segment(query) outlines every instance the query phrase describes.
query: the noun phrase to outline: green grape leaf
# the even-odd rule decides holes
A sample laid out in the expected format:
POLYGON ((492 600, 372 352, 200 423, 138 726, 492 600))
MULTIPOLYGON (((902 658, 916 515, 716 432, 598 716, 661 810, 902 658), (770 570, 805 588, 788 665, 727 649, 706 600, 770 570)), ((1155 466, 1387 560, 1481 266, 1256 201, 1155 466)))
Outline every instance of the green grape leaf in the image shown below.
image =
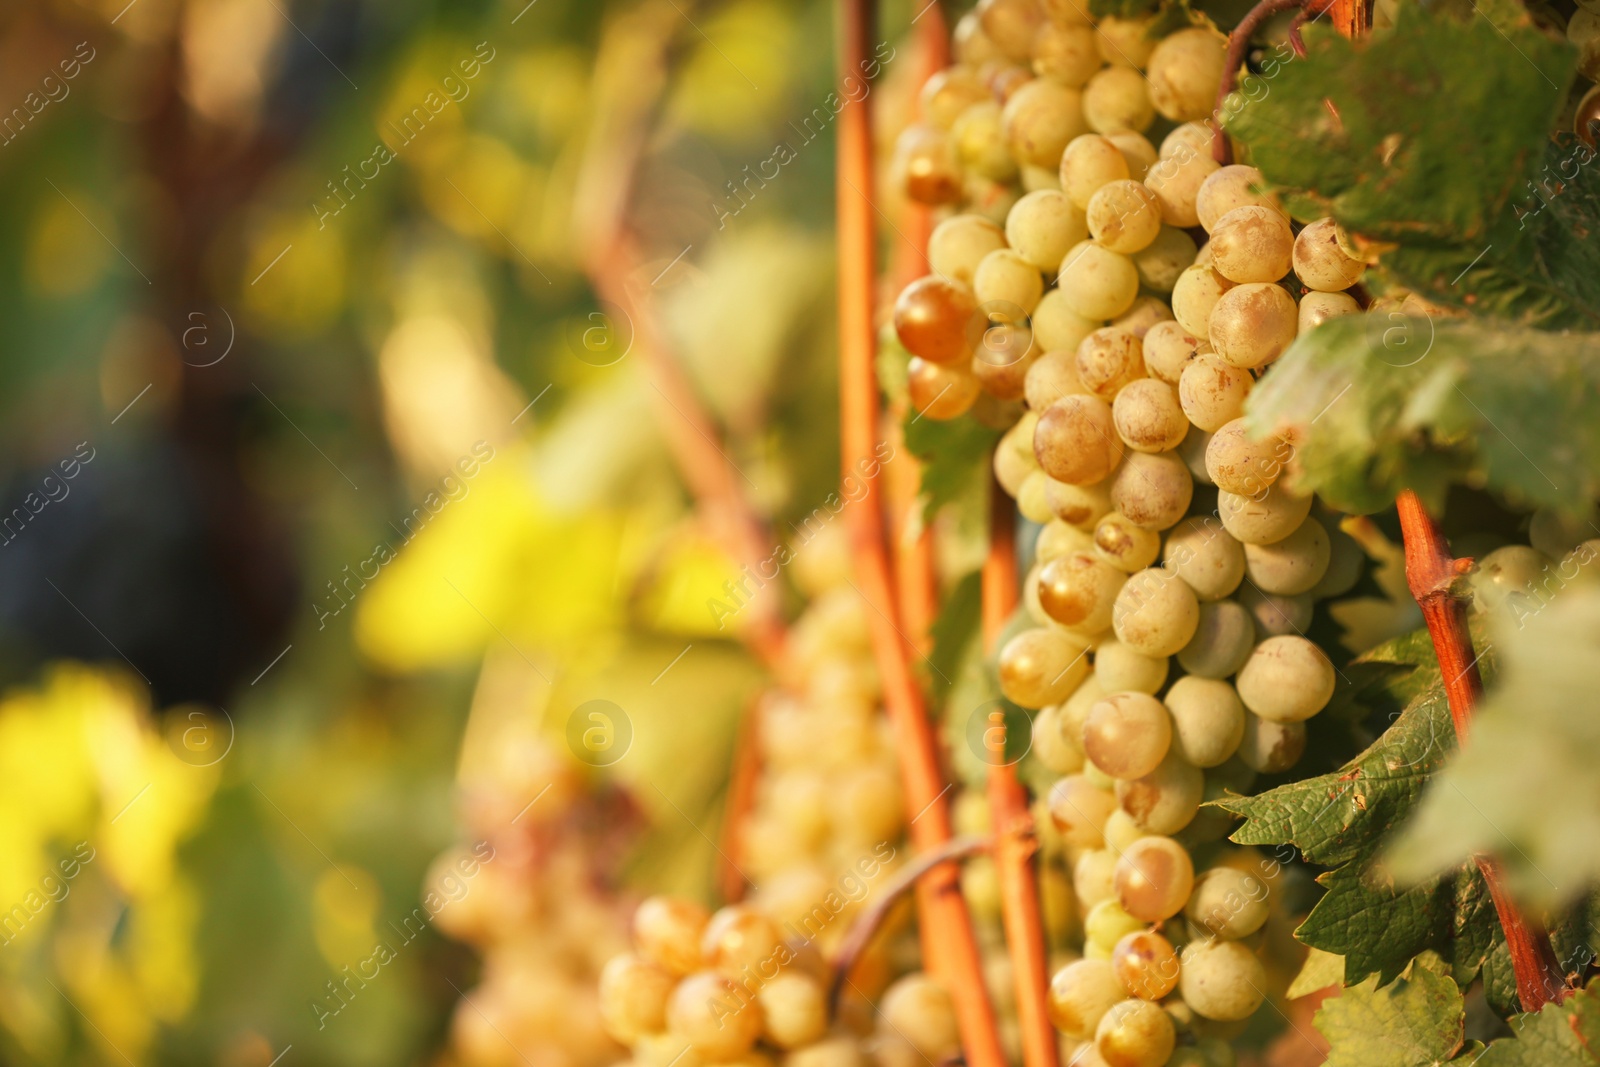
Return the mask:
POLYGON ((1450 1060, 1464 1045, 1465 1011, 1463 997, 1456 983, 1449 976, 1436 973, 1418 962, 1407 975, 1381 987, 1376 976, 1346 989, 1341 996, 1325 1001, 1315 1016, 1315 1026, 1331 1043, 1325 1067, 1434 1067, 1450 1060))
POLYGON ((1600 345, 1592 335, 1558 334, 1479 321, 1371 315, 1341 316, 1299 337, 1247 400, 1247 418, 1254 433, 1287 432, 1298 448, 1290 468, 1300 489, 1319 492, 1334 507, 1367 514, 1387 507, 1402 489, 1413 489, 1431 508, 1439 508, 1451 483, 1482 485, 1521 504, 1581 512, 1600 491, 1600 421, 1593 416, 1600 399, 1600 345))
POLYGON ((978 635, 981 618, 981 571, 975 570, 963 576, 950 591, 930 629, 933 645, 929 658, 929 666, 940 677, 955 677, 959 672, 968 649, 978 635))
POLYGON ((943 506, 965 496, 986 480, 992 450, 1003 432, 968 416, 941 422, 912 412, 903 424, 904 438, 907 449, 922 462, 921 489, 924 500, 924 517, 930 519, 943 506))
POLYGON ((1424 793, 1413 818, 1393 842, 1387 860, 1401 881, 1424 879, 1481 851, 1502 856, 1514 895, 1541 907, 1569 902, 1600 884, 1600 746, 1600 692, 1594 684, 1594 665, 1600 661, 1600 591, 1576 555, 1555 568, 1539 595, 1511 601, 1507 614, 1497 617, 1489 635, 1503 668, 1474 717, 1471 743, 1448 761, 1424 793))
POLYGON ((1600 1067, 1600 995, 1595 982, 1578 992, 1562 1003, 1548 1003, 1541 1011, 1520 1016, 1511 1021, 1514 1036, 1494 1041, 1474 1062, 1477 1067, 1600 1067))
POLYGON ((1289 987, 1285 995, 1287 999, 1297 999, 1319 991, 1333 985, 1342 985, 1344 976, 1343 957, 1311 947, 1304 963, 1289 987))
MULTIPOLYGON (((1229 796, 1215 803, 1246 819, 1231 839, 1246 845, 1294 845, 1311 862, 1333 868, 1317 879, 1327 890, 1295 934, 1303 943, 1344 957, 1344 980, 1355 983, 1372 975, 1385 982, 1400 974, 1415 956, 1429 950, 1438 953, 1462 986, 1479 973, 1500 935, 1493 907, 1476 867, 1466 863, 1421 886, 1397 886, 1377 860, 1397 824, 1404 819, 1454 746, 1453 728, 1436 659, 1425 630, 1389 641, 1353 662, 1346 671, 1354 698, 1393 723, 1376 742, 1336 772, 1291 783, 1252 797, 1229 796)), ((1481 665, 1490 672, 1493 658, 1486 656, 1481 665)))
POLYGON ((1350 228, 1374 240, 1467 240, 1486 236, 1493 221, 1515 203, 1530 165, 1539 160, 1576 66, 1575 48, 1536 29, 1527 15, 1500 16, 1501 26, 1482 15, 1465 17, 1406 2, 1399 9, 1394 28, 1353 43, 1325 26, 1307 32, 1308 57, 1275 67, 1261 96, 1249 101, 1250 85, 1223 115, 1227 130, 1246 144, 1252 158, 1297 218, 1333 215, 1350 228))

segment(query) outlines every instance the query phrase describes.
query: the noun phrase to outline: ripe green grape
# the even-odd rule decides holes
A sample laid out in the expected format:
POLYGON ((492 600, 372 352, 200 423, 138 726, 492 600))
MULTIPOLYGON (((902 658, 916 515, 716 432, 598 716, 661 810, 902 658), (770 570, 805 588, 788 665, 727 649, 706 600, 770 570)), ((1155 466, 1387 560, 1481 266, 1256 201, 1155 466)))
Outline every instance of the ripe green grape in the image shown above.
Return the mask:
POLYGON ((1081 93, 1048 78, 1038 78, 1022 86, 1007 100, 1002 113, 1004 126, 1012 152, 1020 163, 1039 167, 1057 168, 1067 142, 1087 132, 1081 93))
POLYGON ((762 985, 757 995, 765 1025, 765 1037, 782 1049, 795 1049, 812 1043, 823 1037, 828 1027, 828 1014, 825 993, 821 984, 812 976, 792 970, 782 972, 762 985))
POLYGON ((1115 16, 1102 16, 1096 22, 1096 40, 1102 58, 1109 64, 1142 70, 1148 63, 1157 41, 1149 35, 1153 17, 1124 18, 1115 16))
POLYGON ((1175 319, 1187 333, 1205 340, 1206 350, 1210 352, 1209 325, 1213 312, 1223 295, 1232 289, 1234 284, 1214 271, 1210 266, 1201 264, 1197 261, 1179 274, 1172 291, 1171 304, 1175 319))
POLYGON ((1111 626, 1115 604, 1127 578, 1124 572, 1091 554, 1080 552, 1052 560, 1041 570, 1037 585, 1040 604, 1046 614, 1057 622, 1085 635, 1098 635, 1111 626))
POLYGON ((1091 332, 1080 344, 1075 355, 1075 365, 1079 382, 1087 392, 1109 404, 1126 385, 1141 378, 1144 373, 1142 343, 1133 333, 1114 327, 1104 327, 1091 332))
POLYGON ((1103 831, 1107 850, 1111 851, 1119 855, 1134 842, 1149 835, 1129 814, 1118 808, 1107 818, 1103 831))
POLYGON ((948 993, 935 979, 921 972, 915 972, 899 979, 885 992, 878 1008, 891 1028, 909 1039, 921 1054, 936 1063, 960 1049, 954 1009, 948 993))
POLYGON ((1150 94, 1144 83, 1144 75, 1127 67, 1105 67, 1083 87, 1083 119, 1094 133, 1105 134, 1126 130, 1145 131, 1155 119, 1155 107, 1150 104, 1150 94))
POLYGON ((1137 526, 1121 513, 1113 512, 1100 519, 1093 533, 1094 551, 1097 557, 1124 572, 1130 574, 1146 568, 1155 562, 1161 548, 1161 538, 1157 532, 1137 526))
POLYGON ((1235 283, 1256 283, 1275 282, 1289 272, 1296 240, 1287 217, 1275 208, 1247 205, 1232 209, 1216 221, 1210 242, 1213 269, 1235 283))
POLYGON ((1366 265, 1347 254, 1340 243, 1341 229, 1333 218, 1327 217, 1308 224, 1295 239, 1293 250, 1293 269, 1300 281, 1310 289, 1330 293, 1338 293, 1360 282, 1366 265))
POLYGON ((1114 878, 1118 901, 1129 914, 1144 922, 1159 923, 1179 913, 1188 899, 1194 880, 1192 861, 1183 846, 1169 837, 1149 836, 1135 841, 1125 849, 1117 865, 1114 878))
POLYGON ((1213 130, 1208 121, 1200 120, 1185 123, 1176 127, 1165 136, 1159 148, 1160 159, 1183 158, 1199 154, 1208 155, 1212 153, 1213 139, 1213 130))
POLYGON ((1140 653, 1154 657, 1170 656, 1182 649, 1193 636, 1198 624, 1198 603, 1191 588, 1172 572, 1161 568, 1149 568, 1130 577, 1117 595, 1112 611, 1112 625, 1118 639, 1140 653))
POLYGON ((1178 446, 1187 434, 1189 422, 1185 417, 1176 391, 1170 384, 1152 379, 1140 379, 1128 384, 1117 393, 1113 406, 1113 421, 1119 436, 1127 446, 1139 452, 1152 453, 1168 451, 1178 446))
POLYGON ((1085 218, 1091 236, 1101 246, 1125 255, 1131 255, 1148 247, 1158 236, 1162 226, 1159 205, 1154 195, 1140 181, 1120 180, 1106 183, 1095 192, 1086 209, 1085 218))
POLYGON ((1043 708, 1035 717, 1032 726, 1032 752, 1047 769, 1058 775, 1074 774, 1082 769, 1085 757, 1081 749, 1081 742, 1068 734, 1064 728, 1063 716, 1059 704, 1043 708))
POLYGON ((1071 395, 1058 400, 1041 414, 1033 438, 1035 456, 1041 469, 1057 480, 1077 485, 1091 484, 1103 480, 1122 459, 1122 443, 1116 435, 1110 406, 1096 397, 1087 395, 1071 395))
POLYGON ((701 939, 711 917, 704 907, 691 901, 663 896, 653 896, 643 901, 634 912, 632 927, 634 944, 640 955, 674 975, 685 975, 702 967, 701 939))
POLYGON ((1170 227, 1189 228, 1198 225, 1199 219, 1196 204, 1200 187, 1209 176, 1220 167, 1207 151, 1185 155, 1180 153, 1165 157, 1152 167, 1146 176, 1145 183, 1160 200, 1163 220, 1170 227))
POLYGON ((1153 324, 1143 339, 1143 354, 1146 370, 1150 377, 1174 385, 1179 385, 1183 371, 1191 361, 1209 350, 1209 342, 1191 333, 1175 320, 1153 324))
POLYGON ((1276 436, 1259 439, 1252 437, 1244 419, 1236 418, 1217 428, 1207 448, 1206 467, 1210 479, 1219 489, 1232 494, 1251 496, 1263 493, 1274 484, 1292 450, 1286 441, 1276 436))
POLYGON ((1061 482, 1053 482, 1050 487, 1050 499, 1052 508, 1059 519, 1088 535, 1088 541, 1080 546, 1082 551, 1093 551, 1092 528, 1112 510, 1109 494, 1109 486, 1102 482, 1086 485, 1077 485, 1061 482))
POLYGON ((1064 396, 1087 393, 1077 375, 1075 352, 1057 350, 1043 352, 1028 368, 1024 378, 1024 400, 1031 411, 1040 412, 1064 396))
POLYGON ((1366 557, 1360 545, 1336 525, 1328 529, 1330 540, 1330 560, 1322 579, 1306 594, 1316 601, 1341 596, 1349 592, 1359 579, 1366 557))
POLYGON ((963 186, 963 175, 954 148, 946 131, 930 124, 916 124, 906 128, 896 140, 891 170, 909 198, 922 204, 935 205, 951 203, 960 198, 963 186))
POLYGON ((1053 23, 1044 28, 1035 42, 1033 52, 1033 69, 1039 75, 1071 88, 1081 88, 1103 63, 1096 47, 1094 30, 1088 25, 1064 25, 1053 23))
POLYGON ((1194 592, 1200 601, 1216 601, 1232 593, 1239 585, 1245 573, 1245 559, 1242 545, 1229 534, 1218 520, 1202 516, 1192 516, 1176 524, 1168 534, 1162 555, 1163 565, 1179 576, 1194 592))
POLYGON ((982 0, 975 8, 982 29, 1006 57, 1015 62, 1026 62, 1030 55, 1033 42, 1044 24, 1044 15, 1035 0, 982 0))
POLYGON ((1010 182, 1017 175, 1017 164, 1011 152, 1000 102, 991 100, 971 105, 958 117, 951 129, 951 137, 958 157, 968 170, 982 177, 999 182, 1010 182))
POLYGON ((1055 516, 1050 504, 1050 485, 1059 484, 1041 471, 1034 471, 1025 478, 1015 499, 1018 511, 1030 521, 1041 524, 1051 521, 1055 516))
POLYGON ((745 905, 730 905, 713 914, 702 933, 700 956, 708 967, 735 979, 748 969, 754 969, 780 955, 781 934, 776 924, 758 909, 745 905))
POLYGON ((1295 722, 1283 723, 1273 722, 1250 713, 1246 718, 1245 732, 1236 755, 1249 768, 1263 774, 1278 773, 1289 769, 1297 763, 1306 748, 1306 729, 1303 723, 1295 722))
POLYGON ((1173 724, 1173 746, 1189 762, 1201 768, 1207 768, 1223 764, 1237 749, 1243 737, 1245 714, 1244 707, 1233 686, 1225 681, 1189 675, 1174 682, 1164 701, 1171 715, 1173 724))
POLYGON ((1219 489, 1218 500, 1218 513, 1225 529, 1237 540, 1245 544, 1269 544, 1287 537, 1304 521, 1310 510, 1311 497, 1298 495, 1276 483, 1263 493, 1240 495, 1219 489))
POLYGON ((1004 232, 995 222, 980 215, 968 213, 947 218, 933 229, 928 241, 928 262, 934 274, 948 280, 970 287, 978 264, 989 252, 1006 247, 1004 232))
POLYGON ((675 988, 668 1002, 667 1020, 670 1031, 684 1040, 699 1054, 712 1061, 727 1061, 746 1054, 762 1034, 764 1026, 760 1005, 748 991, 718 972, 702 971, 687 976, 675 988))
POLYGON ((1017 400, 1023 397, 1026 374, 1040 354, 1026 325, 1010 323, 995 323, 985 330, 971 360, 971 368, 986 392, 1000 400, 1017 400))
POLYGON ((636 955, 624 954, 613 958, 603 968, 599 977, 599 1006, 606 1030, 616 1041, 630 1045, 646 1034, 659 1032, 664 1028, 667 1001, 676 983, 676 978, 664 969, 636 955))
POLYGON ((1255 624, 1248 610, 1232 599, 1200 604, 1199 619, 1194 637, 1177 655, 1180 664, 1189 674, 1208 679, 1221 679, 1233 676, 1243 665, 1255 644, 1255 624))
POLYGON ((1110 325, 1131 333, 1142 340, 1149 330, 1159 323, 1173 319, 1169 306, 1161 298, 1151 295, 1141 295, 1135 299, 1128 309, 1111 321, 1110 325))
POLYGON ((1117 944, 1112 954, 1112 963, 1118 978, 1130 996, 1149 1001, 1158 1001, 1170 994, 1177 984, 1179 973, 1179 962, 1172 944, 1156 931, 1142 930, 1125 935, 1117 944))
POLYGON ((977 304, 970 289, 965 285, 937 275, 928 275, 910 284, 898 296, 894 311, 894 324, 899 341, 911 353, 934 363, 951 364, 964 361, 972 352, 969 330, 977 313, 977 304))
POLYGON ((1050 981, 1047 1000, 1048 1013, 1053 1024, 1068 1037, 1086 1040, 1092 1037, 1102 1018, 1112 1006, 1124 1000, 1126 996, 1110 962, 1084 959, 1073 962, 1055 972, 1050 981))
POLYGON ((1113 778, 1128 779, 1138 778, 1153 771, 1163 759, 1171 742, 1171 718, 1163 704, 1148 694, 1137 692, 1124 692, 1110 695, 1095 705, 1084 725, 1082 738, 1085 755, 1096 768, 1113 778))
POLYGON ((1308 332, 1329 319, 1360 313, 1361 307, 1351 295, 1342 292, 1334 293, 1312 291, 1301 297, 1297 317, 1297 334, 1308 332))
POLYGON ((1114 872, 1118 857, 1116 853, 1106 848, 1084 850, 1073 865, 1073 889, 1081 909, 1091 909, 1100 902, 1114 898, 1114 872))
POLYGON ((1131 256, 1142 287, 1157 293, 1171 294, 1181 273, 1194 262, 1197 251, 1194 241, 1186 232, 1163 223, 1154 241, 1131 256))
POLYGON ((1043 189, 1023 195, 1011 209, 1006 219, 1005 235, 1012 251, 1040 271, 1055 271, 1069 249, 1089 236, 1084 211, 1076 206, 1059 190, 1043 189))
POLYGON ((1060 288, 1050 288, 1042 297, 1030 317, 1030 324, 1037 344, 1042 352, 1065 352, 1071 356, 1085 337, 1100 325, 1099 321, 1085 318, 1074 312, 1060 288))
POLYGON ((1249 371, 1229 364, 1212 354, 1206 353, 1195 358, 1185 366, 1178 384, 1178 394, 1183 415, 1192 424, 1207 432, 1216 432, 1243 414, 1244 404, 1254 381, 1249 371))
POLYGON ((1096 1032, 1096 1049, 1108 1067, 1163 1067, 1175 1048, 1176 1036, 1174 1024, 1170 1016, 1158 1005, 1143 999, 1129 999, 1116 1004, 1102 1017, 1096 1032))
POLYGON ((1129 258, 1086 240, 1074 246, 1063 259, 1059 269, 1058 284, 1069 309, 1083 318, 1102 320, 1113 319, 1127 310, 1138 296, 1138 272, 1129 258))
POLYGON ((1195 881, 1192 893, 1185 908, 1185 913, 1197 936, 1231 940, 1239 940, 1257 931, 1266 921, 1270 913, 1268 901, 1269 890, 1265 883, 1254 874, 1231 867, 1216 867, 1202 873, 1195 881))
POLYGON ((1172 452, 1150 454, 1134 452, 1127 454, 1112 479, 1110 490, 1113 505, 1133 523, 1145 529, 1164 530, 1174 525, 1183 517, 1193 497, 1193 478, 1182 458, 1172 452))
POLYGON ((979 305, 987 307, 993 304, 1010 305, 1020 309, 1023 315, 1032 313, 1043 293, 1043 283, 1039 270, 1012 249, 998 249, 984 256, 975 271, 973 291, 979 305))
POLYGON ((867 1061, 855 1036, 836 1036, 826 1038, 804 1047, 791 1050, 783 1059, 783 1067, 867 1067, 867 1061))
POLYGON ((1265 971, 1254 953, 1237 941, 1201 940, 1186 946, 1181 958, 1180 993, 1185 1001, 1196 1013, 1209 1019, 1226 1022, 1248 1019, 1264 1002, 1265 971))
POLYGON ((1145 175, 1158 158, 1156 149, 1142 133, 1131 129, 1112 131, 1103 135, 1115 144, 1123 154, 1129 166, 1131 180, 1142 182, 1145 175))
POLYGON ((1269 545, 1245 545, 1246 569, 1250 581, 1265 593, 1290 596, 1308 592, 1317 586, 1328 569, 1331 550, 1328 532, 1315 517, 1308 517, 1295 531, 1285 538, 1269 545))
POLYGON ((1151 53, 1147 68, 1150 96, 1157 111, 1172 122, 1187 122, 1205 118, 1212 110, 1225 66, 1226 38, 1215 31, 1197 28, 1181 29, 1162 39, 1151 53))
POLYGON ((1106 820, 1118 804, 1112 794, 1095 786, 1082 774, 1073 774, 1062 778, 1053 784, 1046 797, 1046 804, 1052 824, 1067 845, 1086 848, 1099 848, 1104 844, 1103 829, 1106 820))
POLYGON ((1278 284, 1254 282, 1236 285, 1220 296, 1211 312, 1208 336, 1214 352, 1225 361, 1238 366, 1253 369, 1264 366, 1277 359, 1295 338, 1298 325, 1298 309, 1292 296, 1278 284))
POLYGON ((1237 600, 1248 611, 1262 637, 1303 633, 1310 624, 1315 603, 1308 594, 1285 596, 1266 593, 1247 583, 1240 589, 1237 600))
POLYGON ((1249 709, 1261 718, 1276 722, 1301 722, 1314 716, 1325 707, 1335 688, 1335 670, 1327 656, 1315 643, 1297 635, 1280 635, 1267 638, 1258 645, 1239 673, 1237 683, 1240 698, 1249 709))
POLYGON ((1526 595, 1543 579, 1551 564, 1549 557, 1527 545, 1512 544, 1495 549, 1478 560, 1470 579, 1474 609, 1480 611, 1493 611, 1526 595))
POLYGON ((984 388, 976 375, 966 366, 959 364, 944 365, 913 356, 907 366, 908 398, 913 408, 920 414, 933 420, 944 421, 959 417, 969 411, 984 388))
POLYGON ((1144 827, 1153 833, 1167 835, 1178 833, 1193 820, 1203 797, 1204 778, 1200 770, 1169 749, 1167 756, 1157 768, 1149 774, 1137 779, 1118 781, 1115 786, 1117 803, 1144 827))
POLYGON ((1096 904, 1084 914, 1084 930, 1086 949, 1091 947, 1100 949, 1105 954, 1099 958, 1109 960, 1116 943, 1129 933, 1144 928, 1146 921, 1130 915, 1114 897, 1096 904))
POLYGON ((1073 640, 1064 630, 1039 628, 1025 631, 1012 638, 1001 651, 999 658, 999 678, 1002 694, 1022 707, 1036 709, 1064 700, 1083 680, 1090 669, 1085 645, 1073 640))
POLYGON ((1131 175, 1127 159, 1114 142, 1099 134, 1083 134, 1067 144, 1060 160, 1060 177, 1062 191, 1074 205, 1083 210, 1087 209, 1095 193, 1103 186, 1111 182, 1130 179, 1131 175))
POLYGON ((961 66, 953 66, 934 73, 925 83, 920 92, 921 113, 926 122, 946 130, 950 129, 958 117, 971 105, 991 98, 990 92, 974 69, 961 66))
POLYGON ((1271 194, 1261 191, 1265 184, 1264 179, 1259 170, 1251 166, 1235 164, 1223 167, 1211 174, 1202 185, 1197 196, 1197 212, 1200 223, 1209 234, 1214 231, 1220 219, 1236 208, 1247 206, 1255 206, 1271 210, 1281 215, 1282 209, 1271 194))

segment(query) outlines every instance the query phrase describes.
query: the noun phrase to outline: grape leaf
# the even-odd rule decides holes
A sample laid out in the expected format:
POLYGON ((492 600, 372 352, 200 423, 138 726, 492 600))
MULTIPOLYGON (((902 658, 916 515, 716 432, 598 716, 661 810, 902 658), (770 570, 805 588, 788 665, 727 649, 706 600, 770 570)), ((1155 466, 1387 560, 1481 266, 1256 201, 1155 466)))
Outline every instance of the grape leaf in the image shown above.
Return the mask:
POLYGON ((1325 1067, 1431 1067, 1447 1062, 1463 1047, 1465 1022, 1464 1000, 1455 981, 1417 963, 1407 975, 1381 987, 1376 976, 1346 989, 1341 996, 1325 1001, 1315 1016, 1315 1025, 1331 1044, 1325 1067))
MULTIPOLYGON (((1423 794, 1414 817, 1395 841, 1388 858, 1397 878, 1425 878, 1480 851, 1503 856, 1512 889, 1519 898, 1544 906, 1568 902, 1600 883, 1600 691, 1594 684, 1594 665, 1600 661, 1600 589, 1589 586, 1558 587, 1564 575, 1557 571, 1551 597, 1516 601, 1510 613, 1497 619, 1490 636, 1504 668, 1474 718, 1471 743, 1445 764, 1440 776, 1423 794)), ((1574 562, 1565 579, 1586 577, 1574 562)))
POLYGON ((1344 965, 1342 957, 1312 947, 1301 969, 1293 980, 1285 994, 1287 999, 1298 999, 1334 985, 1343 985, 1344 965))
POLYGON ((967 651, 978 634, 981 617, 981 571, 975 570, 963 576, 948 593, 930 630, 934 645, 929 655, 929 666, 940 677, 954 677, 959 671, 967 651))
POLYGON ((929 519, 944 505, 960 498, 985 478, 992 450, 1002 433, 975 418, 965 417, 944 421, 933 420, 912 412, 903 424, 905 445, 922 462, 921 489, 924 499, 924 516, 929 519))
POLYGON ((1595 983, 1561 1003, 1548 1003, 1540 1012, 1525 1014, 1511 1021, 1515 1036, 1494 1041, 1484 1053, 1473 1062, 1479 1067, 1597 1067, 1600 1063, 1600 1000, 1595 983))
POLYGON ((1414 489, 1428 506, 1439 508, 1450 484, 1464 482, 1487 487, 1523 504, 1581 512, 1600 491, 1600 421, 1593 416, 1600 399, 1600 340, 1591 335, 1553 333, 1468 320, 1353 315, 1332 320, 1298 338, 1246 401, 1253 432, 1288 432, 1298 447, 1292 470, 1300 488, 1321 493, 1333 506, 1361 514, 1382 510, 1404 488, 1414 489))
POLYGON ((1550 139, 1576 65, 1573 48, 1535 27, 1521 5, 1486 0, 1475 6, 1404 4, 1393 28, 1354 43, 1328 31, 1310 34, 1308 58, 1284 63, 1248 83, 1223 111, 1224 125, 1240 140, 1292 213, 1304 220, 1330 215, 1382 253, 1376 283, 1402 285, 1444 305, 1544 328, 1600 327, 1600 248, 1591 238, 1600 222, 1600 169, 1589 166, 1596 154, 1571 135, 1550 139))
POLYGON ((1216 804, 1246 818, 1231 839, 1246 845, 1294 844, 1310 862, 1334 868, 1317 879, 1327 890, 1295 934, 1303 943, 1344 957, 1345 981, 1355 982, 1374 975, 1382 982, 1394 978, 1422 951, 1438 952, 1459 984, 1471 982, 1490 954, 1500 933, 1491 901, 1477 868, 1467 863, 1422 886, 1396 886, 1375 862, 1397 823, 1404 818, 1454 745, 1454 734, 1436 660, 1425 630, 1382 644, 1346 668, 1357 700, 1393 722, 1378 741, 1336 772, 1291 783, 1252 797, 1227 796, 1216 804))
POLYGON ((1536 29, 1525 13, 1491 22, 1487 15, 1466 18, 1407 2, 1399 8, 1393 29, 1353 43, 1324 26, 1307 33, 1308 57, 1276 68, 1265 95, 1225 113, 1226 128, 1248 146, 1252 161, 1278 190, 1292 214, 1309 219, 1329 215, 1369 238, 1393 242, 1426 238, 1456 242, 1484 237, 1494 219, 1512 207, 1530 163, 1541 158, 1546 132, 1552 128, 1577 62, 1575 48, 1536 29))

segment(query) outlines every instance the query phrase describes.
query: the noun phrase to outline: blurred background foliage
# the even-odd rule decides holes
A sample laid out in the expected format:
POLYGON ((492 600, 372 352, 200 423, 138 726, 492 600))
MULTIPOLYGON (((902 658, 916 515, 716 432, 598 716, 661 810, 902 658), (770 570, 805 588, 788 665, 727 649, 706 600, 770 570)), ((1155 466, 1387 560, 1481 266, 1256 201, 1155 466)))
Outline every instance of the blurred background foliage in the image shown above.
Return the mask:
MULTIPOLYGON (((704 891, 738 713, 761 682, 758 664, 704 606, 737 576, 716 524, 684 489, 661 433, 673 416, 629 343, 636 330, 595 295, 607 270, 646 307, 726 437, 723 446, 777 531, 819 505, 837 481, 831 303, 832 139, 817 138, 741 206, 728 191, 831 92, 831 5, 821 0, 474 0, 27 0, 0 10, 0 297, 9 357, 0 363, 0 681, 0 1029, 0 1060, 22 1064, 318 1064, 511 1063, 571 1067, 618 1058, 595 1030, 585 970, 615 945, 629 881, 704 891), (564 740, 573 709, 595 698, 614 702, 632 722, 632 748, 614 767, 585 767, 564 740), (399 933, 456 853, 482 837, 499 851, 414 941, 399 933), (387 937, 396 951, 370 982, 343 979, 387 937), (632 232, 633 260, 608 258, 610 226, 632 232), (609 346, 597 358, 583 332, 599 325, 609 346)), ((888 137, 915 69, 901 57, 874 92, 888 137)), ((899 41, 914 9, 892 4, 883 36, 899 41)))

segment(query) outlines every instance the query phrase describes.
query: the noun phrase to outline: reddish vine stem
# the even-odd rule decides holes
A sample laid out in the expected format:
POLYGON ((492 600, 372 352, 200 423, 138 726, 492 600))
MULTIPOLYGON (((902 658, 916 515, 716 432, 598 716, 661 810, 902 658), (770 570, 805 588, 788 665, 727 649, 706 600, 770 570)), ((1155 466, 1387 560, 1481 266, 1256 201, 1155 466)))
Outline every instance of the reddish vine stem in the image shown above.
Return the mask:
POLYGON ((882 925, 889 913, 909 889, 935 868, 992 848, 992 838, 965 836, 951 839, 938 849, 920 856, 896 872, 893 878, 879 890, 879 895, 856 919, 831 961, 831 977, 828 992, 829 1016, 836 1016, 839 997, 851 971, 882 925))
MULTIPOLYGON (((1025 1067, 1059 1067, 1059 1044, 1048 1011, 1048 963, 1037 879, 1033 859, 1039 845, 1026 790, 1018 779, 1015 764, 1006 761, 1004 717, 984 734, 988 742, 987 792, 995 841, 994 858, 1001 894, 1003 927, 1015 974, 1018 1015, 1025 1067)), ((984 644, 992 656, 997 650, 1000 634, 1017 606, 1018 570, 1015 549, 1015 514, 1012 502, 991 475, 988 549, 981 578, 982 626, 984 644)))
MULTIPOLYGON (((1440 529, 1414 492, 1404 491, 1396 501, 1403 537, 1407 581, 1412 595, 1421 607, 1440 667, 1452 720, 1459 743, 1466 744, 1471 718, 1482 693, 1482 681, 1468 628, 1466 602, 1453 592, 1453 584, 1469 561, 1452 559, 1440 529)), ((1497 860, 1485 855, 1476 857, 1506 937, 1523 1010, 1534 1011, 1563 996, 1567 984, 1547 931, 1536 918, 1524 915, 1507 892, 1503 871, 1497 860)))
MULTIPOLYGON (((1238 73, 1245 63, 1245 59, 1252 37, 1260 25, 1272 17, 1285 11, 1297 9, 1315 15, 1341 2, 1341 0, 1262 0, 1248 12, 1229 36, 1222 78, 1212 114, 1213 136, 1212 149, 1214 158, 1220 165, 1227 166, 1233 162, 1232 145, 1220 122, 1228 96, 1236 90, 1238 73)), ((1298 38, 1298 25, 1293 33, 1298 38)), ((1298 46, 1297 51, 1303 52, 1303 46, 1298 46)))
MULTIPOLYGON (((952 835, 950 811, 934 733, 901 635, 879 487, 875 479, 858 478, 874 462, 879 422, 879 398, 875 367, 875 326, 876 236, 873 212, 874 160, 869 96, 848 102, 837 117, 836 200, 839 269, 841 456, 843 475, 863 482, 865 493, 848 508, 859 591, 866 602, 886 710, 894 730, 907 808, 914 813, 907 829, 915 851, 930 855, 948 843, 952 835)), ((935 865, 916 883, 925 966, 945 987, 953 1003, 966 1060, 970 1067, 1006 1067, 995 1014, 984 984, 981 957, 954 863, 935 865)), ((872 45, 872 18, 868 0, 840 0, 838 76, 862 71, 872 45)))

